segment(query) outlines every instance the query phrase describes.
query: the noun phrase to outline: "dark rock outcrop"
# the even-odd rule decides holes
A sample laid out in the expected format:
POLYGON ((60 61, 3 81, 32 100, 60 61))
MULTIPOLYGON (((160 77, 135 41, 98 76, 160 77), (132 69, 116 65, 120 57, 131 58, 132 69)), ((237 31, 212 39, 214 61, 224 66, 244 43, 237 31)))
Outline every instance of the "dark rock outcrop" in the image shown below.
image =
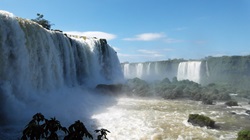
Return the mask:
POLYGON ((250 110, 246 110, 246 113, 250 115, 250 110))
POLYGON ((231 107, 232 106, 238 106, 238 102, 236 101, 231 100, 229 101, 228 101, 224 104, 231 107))
POLYGON ((104 84, 100 84, 96 86, 96 89, 102 92, 112 94, 116 94, 122 92, 122 89, 123 85, 121 84, 109 84, 111 85, 104 84))
POLYGON ((206 116, 197 114, 189 114, 188 123, 189 121, 192 125, 196 125, 202 127, 207 126, 205 127, 211 128, 215 128, 215 121, 206 116))

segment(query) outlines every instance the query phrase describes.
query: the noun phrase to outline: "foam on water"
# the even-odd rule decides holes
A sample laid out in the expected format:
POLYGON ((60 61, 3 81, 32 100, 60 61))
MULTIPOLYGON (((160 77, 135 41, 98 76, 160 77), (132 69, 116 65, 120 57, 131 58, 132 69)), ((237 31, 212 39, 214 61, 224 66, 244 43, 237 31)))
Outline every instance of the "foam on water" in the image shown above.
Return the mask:
POLYGON ((106 128, 112 132, 107 135, 110 140, 117 140, 115 139, 124 140, 130 139, 147 140, 155 140, 180 139, 190 140, 194 139, 221 140, 234 140, 237 136, 237 131, 240 130, 240 122, 244 124, 246 120, 242 120, 236 117, 231 118, 229 113, 220 106, 208 106, 202 105, 198 102, 185 100, 181 101, 165 100, 148 99, 120 98, 117 105, 108 108, 106 112, 101 113, 93 115, 92 118, 98 120, 100 128, 106 128), (222 127, 221 129, 210 129, 203 127, 194 126, 187 122, 188 115, 192 113, 204 114, 215 120, 217 124, 221 125, 226 124, 230 124, 233 129, 235 124, 235 130, 227 130, 222 127), (236 120, 239 124, 237 127, 236 120), (230 118, 231 120, 227 119, 230 118))

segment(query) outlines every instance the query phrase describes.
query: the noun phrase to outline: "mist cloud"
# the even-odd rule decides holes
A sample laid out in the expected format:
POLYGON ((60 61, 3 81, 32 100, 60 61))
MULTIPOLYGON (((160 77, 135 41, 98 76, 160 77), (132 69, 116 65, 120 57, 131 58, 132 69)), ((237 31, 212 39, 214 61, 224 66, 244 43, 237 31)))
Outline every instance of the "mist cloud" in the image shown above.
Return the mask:
POLYGON ((142 33, 144 34, 139 34, 134 37, 130 38, 125 38, 122 40, 131 41, 151 41, 161 39, 167 36, 163 33, 142 33))
POLYGON ((73 35, 77 35, 82 36, 92 37, 103 38, 108 40, 112 40, 116 38, 116 35, 109 33, 98 31, 89 31, 85 32, 73 31, 69 31, 65 32, 65 33, 73 35))

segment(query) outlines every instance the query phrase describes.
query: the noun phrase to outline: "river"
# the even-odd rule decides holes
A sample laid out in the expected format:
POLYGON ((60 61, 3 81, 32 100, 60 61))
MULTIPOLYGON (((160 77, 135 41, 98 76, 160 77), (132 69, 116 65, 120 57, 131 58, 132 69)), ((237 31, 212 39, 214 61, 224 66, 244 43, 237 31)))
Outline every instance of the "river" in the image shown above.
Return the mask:
POLYGON ((188 100, 174 100, 152 99, 130 98, 124 97, 126 98, 119 98, 116 105, 110 107, 101 113, 93 115, 91 119, 96 119, 98 123, 98 127, 107 129, 112 133, 108 133, 107 137, 110 140, 171 140, 210 140, 233 140, 237 138, 237 132, 243 128, 249 128, 249 121, 250 117, 245 113, 246 108, 250 108, 247 102, 242 102, 239 107, 227 107, 222 102, 215 105, 204 105, 200 102, 188 100), (187 122, 188 114, 195 113, 206 115, 217 122, 215 123, 221 127, 218 129, 210 129, 203 127, 194 126, 187 122))

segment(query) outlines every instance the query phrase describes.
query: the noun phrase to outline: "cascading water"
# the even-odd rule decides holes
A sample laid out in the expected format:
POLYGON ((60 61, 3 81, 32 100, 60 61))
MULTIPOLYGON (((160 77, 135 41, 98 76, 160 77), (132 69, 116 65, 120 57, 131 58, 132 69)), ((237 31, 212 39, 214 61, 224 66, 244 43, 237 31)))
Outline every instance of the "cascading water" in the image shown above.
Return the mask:
POLYGON ((147 66, 147 73, 145 74, 150 75, 151 65, 151 64, 150 62, 147 66))
POLYGON ((206 60, 206 76, 209 77, 210 75, 208 66, 208 62, 206 60))
POLYGON ((181 62, 178 67, 177 78, 177 80, 188 80, 193 81, 199 83, 200 83, 200 71, 201 61, 189 61, 187 62, 181 62))
MULTIPOLYGON (((88 112, 98 99, 101 95, 97 97, 86 92, 86 88, 94 87, 98 84, 110 84, 123 82, 123 76, 118 58, 115 51, 107 43, 105 39, 97 39, 93 38, 81 39, 72 38, 60 32, 46 30, 39 25, 31 21, 19 18, 10 13, 4 11, 0 11, 0 110, 0 124, 7 120, 16 121, 29 118, 38 111, 42 111, 50 115, 54 115, 67 116, 67 114, 74 114, 70 119, 82 116, 87 116, 88 112), (84 105, 84 103, 89 103, 89 105, 84 105)), ((1 129, 0 131, 0 140, 1 138, 1 129)))
POLYGON ((167 78, 171 79, 176 76, 177 72, 177 69, 179 61, 174 62, 172 61, 160 61, 158 62, 154 62, 136 63, 126 63, 122 64, 122 65, 124 76, 127 79, 138 78, 151 82, 155 80, 161 80, 165 78, 167 78))
POLYGON ((137 72, 136 70, 136 76, 137 74, 138 78, 142 78, 142 77, 144 73, 143 65, 144 64, 140 63, 138 64, 137 64, 136 68, 137 72))
POLYGON ((129 71, 130 73, 129 68, 129 64, 124 64, 124 69, 123 67, 124 73, 124 77, 128 77, 129 75, 129 71))
POLYGON ((63 34, 58 32, 48 31, 30 21, 14 17, 13 15, 7 13, 1 12, 1 47, 0 45, 1 53, 0 57, 1 71, 1 81, 7 81, 12 82, 12 85, 18 85, 17 89, 26 87, 36 89, 51 89, 66 85, 69 86, 73 86, 77 84, 87 84, 91 83, 94 85, 104 82, 116 82, 121 80, 122 74, 119 64, 119 61, 115 52, 106 42, 106 40, 98 39, 90 39, 85 40, 81 39, 68 38, 63 34))

